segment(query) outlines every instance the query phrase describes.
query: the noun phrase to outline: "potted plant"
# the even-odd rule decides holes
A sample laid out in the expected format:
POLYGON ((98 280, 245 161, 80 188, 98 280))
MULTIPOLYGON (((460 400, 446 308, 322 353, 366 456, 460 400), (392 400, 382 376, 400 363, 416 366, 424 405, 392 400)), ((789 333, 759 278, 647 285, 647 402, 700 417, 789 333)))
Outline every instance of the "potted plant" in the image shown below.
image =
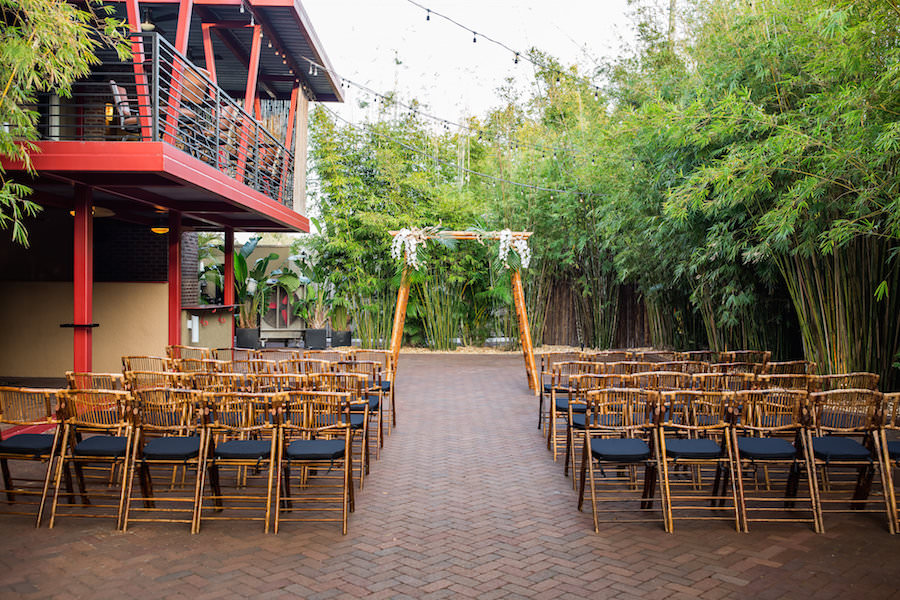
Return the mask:
POLYGON ((345 298, 341 297, 333 297, 330 318, 332 330, 332 347, 351 346, 351 333, 349 329, 350 313, 349 308, 349 304, 345 298))
POLYGON ((329 300, 326 285, 322 282, 312 282, 307 285, 306 297, 301 300, 298 312, 307 323, 307 327, 305 331, 305 346, 310 349, 324 349, 326 345, 326 326, 329 314, 329 300))
POLYGON ((259 325, 261 312, 264 308, 270 278, 267 272, 269 263, 278 258, 277 254, 271 253, 254 261, 252 269, 248 266, 248 259, 259 242, 260 237, 253 237, 234 252, 235 301, 239 306, 236 318, 236 337, 235 346, 245 348, 259 348, 259 325))

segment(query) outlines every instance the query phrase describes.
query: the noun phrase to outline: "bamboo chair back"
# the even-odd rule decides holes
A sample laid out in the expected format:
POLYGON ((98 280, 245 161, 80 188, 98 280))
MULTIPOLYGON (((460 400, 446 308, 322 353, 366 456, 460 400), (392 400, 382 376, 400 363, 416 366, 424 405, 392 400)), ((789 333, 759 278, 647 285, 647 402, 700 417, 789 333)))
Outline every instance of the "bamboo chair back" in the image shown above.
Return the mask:
POLYGON ((673 361, 663 362, 655 364, 654 370, 659 371, 670 371, 686 373, 690 374, 710 372, 710 363, 698 361, 678 360, 673 361))
POLYGON ((807 396, 806 390, 769 389, 735 391, 735 398, 741 409, 741 427, 759 434, 764 432, 768 435, 785 430, 794 430, 799 426, 810 423, 809 414, 806 406, 807 396))
POLYGON ((664 391, 682 389, 690 389, 692 384, 692 375, 685 373, 665 371, 651 371, 647 372, 635 373, 632 377, 632 385, 636 388, 659 391, 664 391))
POLYGON ((229 372, 232 368, 232 363, 228 361, 223 361, 212 359, 186 358, 174 359, 175 369, 182 373, 206 373, 229 372))
POLYGON ((358 373, 336 372, 327 372, 325 373, 316 373, 308 375, 307 379, 310 389, 318 391, 347 392, 351 394, 351 403, 360 403, 366 394, 368 379, 366 375, 358 373))
POLYGON ((134 418, 134 425, 141 431, 144 436, 185 435, 196 427, 198 417, 197 413, 202 399, 201 392, 194 390, 163 388, 146 388, 132 393, 132 408, 131 413, 134 418))
POLYGON ((814 425, 820 436, 825 433, 839 434, 864 433, 883 426, 884 420, 883 394, 875 390, 865 389, 837 389, 827 391, 810 393, 809 400, 813 409, 814 425))
POLYGON ((639 351, 634 353, 634 358, 639 361, 661 363, 675 361, 675 357, 676 353, 674 351, 656 350, 650 350, 648 351, 639 351))
POLYGON ((551 381, 552 386, 554 390, 567 389, 569 386, 569 380, 571 376, 590 373, 598 374, 602 372, 605 364, 586 361, 562 361, 554 364, 552 368, 551 381))
POLYGON ((39 425, 52 423, 56 420, 57 390, 53 389, 29 388, 4 386, 0 388, 0 422, 13 425, 39 425))
POLYGON ((275 361, 276 363, 285 360, 301 358, 303 353, 302 350, 295 348, 264 348, 257 351, 258 355, 258 358, 275 361))
POLYGON ((721 362, 719 363, 712 363, 710 366, 710 371, 720 373, 746 373, 759 374, 764 371, 764 366, 762 363, 744 362, 721 362))
POLYGON ((371 349, 354 349, 348 354, 348 358, 352 360, 369 361, 378 361, 381 365, 383 374, 387 380, 392 381, 391 377, 394 369, 392 363, 392 355, 389 350, 371 349))
POLYGON ((185 374, 173 371, 142 371, 126 371, 124 375, 127 388, 132 391, 148 388, 157 387, 163 387, 178 388, 185 387, 185 374))
POLYGON ((100 430, 104 431, 123 430, 131 427, 127 412, 131 396, 128 391, 100 390, 60 390, 58 393, 60 412, 69 424, 76 426, 81 430, 100 430))
POLYGON ((305 358, 309 358, 322 360, 326 360, 330 362, 336 362, 347 358, 348 352, 335 350, 305 350, 303 356, 305 358))
POLYGON ((633 376, 626 374, 606 374, 584 373, 569 376, 569 388, 573 394, 578 394, 592 389, 615 388, 627 388, 632 387, 632 382, 633 376))
POLYGON ((884 393, 883 398, 885 409, 885 428, 895 430, 900 429, 900 392, 894 392, 890 393, 884 393))
POLYGON ((692 375, 693 389, 703 391, 735 391, 753 389, 756 385, 756 376, 751 373, 701 373, 692 375))
POLYGON ((800 374, 811 375, 815 374, 816 368, 816 363, 811 361, 803 360, 797 360, 793 361, 773 362, 766 362, 766 374, 800 374))
POLYGON ((653 371, 655 368, 655 363, 640 361, 619 361, 617 362, 611 362, 603 363, 605 373, 613 374, 617 373, 630 374, 653 371))
POLYGON ((602 350, 600 351, 586 351, 581 353, 580 360, 591 361, 589 362, 611 363, 626 362, 636 360, 633 352, 625 350, 602 350))
POLYGON ((293 373, 306 374, 326 372, 330 370, 331 364, 329 361, 323 360, 300 358, 296 358, 279 361, 278 366, 279 371, 283 373, 293 373))
POLYGON ((735 351, 727 351, 719 353, 719 362, 741 362, 762 364, 766 364, 771 357, 771 351, 751 350, 739 350, 735 351))
POLYGON ((691 351, 675 352, 675 360, 680 361, 692 361, 710 363, 720 362, 719 359, 719 352, 708 350, 697 350, 695 351, 691 351))
POLYGON ((274 360, 258 359, 251 359, 246 362, 247 374, 273 374, 278 372, 277 364, 274 360))
POLYGON ((186 386, 198 391, 223 392, 227 392, 231 391, 238 392, 250 392, 251 388, 248 376, 242 373, 220 372, 197 372, 183 375, 183 382, 186 386))
POLYGON ((854 373, 842 374, 820 375, 814 377, 812 384, 815 387, 813 391, 820 392, 843 389, 861 389, 878 390, 879 374, 863 372, 856 372, 854 373))
POLYGON ((253 349, 243 348, 220 348, 213 350, 213 357, 217 360, 235 361, 238 360, 248 360, 259 357, 257 351, 253 349))
POLYGON ((166 351, 167 357, 172 360, 181 359, 193 359, 204 360, 213 358, 211 349, 203 347, 197 347, 181 345, 166 345, 166 351))
POLYGON ((284 392, 303 389, 307 387, 307 376, 296 373, 262 373, 260 374, 251 374, 247 376, 252 391, 256 393, 267 393, 284 392))
POLYGON ((766 374, 758 375, 757 380, 759 387, 763 389, 772 388, 779 388, 783 389, 809 391, 813 380, 811 376, 804 374, 766 374))
POLYGON ((125 391, 125 380, 123 374, 119 373, 105 373, 87 372, 79 373, 68 371, 66 375, 67 384, 69 389, 103 389, 125 391))
POLYGON ((155 356, 122 356, 123 366, 123 371, 156 371, 158 372, 169 371, 173 369, 173 364, 168 358, 155 356))
POLYGON ((604 432, 623 437, 634 437, 637 432, 656 425, 658 421, 657 407, 659 396, 656 391, 633 388, 607 388, 586 391, 584 396, 586 405, 585 422, 587 427, 597 433, 604 432))

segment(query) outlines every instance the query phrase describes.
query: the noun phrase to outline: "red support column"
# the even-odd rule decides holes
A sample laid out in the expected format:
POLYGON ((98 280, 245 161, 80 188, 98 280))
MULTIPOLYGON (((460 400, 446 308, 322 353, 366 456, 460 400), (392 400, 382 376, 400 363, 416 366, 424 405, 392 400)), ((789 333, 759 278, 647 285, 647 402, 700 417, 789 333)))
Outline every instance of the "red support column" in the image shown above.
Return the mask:
MULTIPOLYGON (((248 69, 248 77, 245 92, 244 109, 248 115, 253 113, 258 80, 260 56, 262 41, 260 34, 261 26, 256 24, 252 29, 252 37, 251 54, 248 69)), ((244 131, 240 138, 240 145, 238 150, 237 179, 243 183, 249 149, 248 145, 251 127, 253 128, 254 143, 257 136, 254 123, 244 118, 243 127, 244 131)))
POLYGON ((169 213, 168 254, 168 340, 170 345, 180 345, 181 341, 181 218, 181 212, 173 211, 169 213))
POLYGON ((73 313, 74 335, 73 369, 77 372, 88 372, 92 370, 92 322, 93 248, 92 189, 78 184, 75 188, 74 242, 74 257, 73 286, 74 292, 73 313))
MULTIPOLYGON (((235 286, 234 263, 234 228, 225 228, 224 235, 223 277, 223 303, 227 306, 235 305, 235 286)), ((231 320, 231 340, 234 340, 234 317, 231 320)))
POLYGON ((202 23, 201 28, 204 47, 205 67, 213 83, 217 83, 217 75, 213 48, 211 40, 210 29, 213 25, 209 23, 202 23))
POLYGON ((152 116, 151 110, 159 108, 151 106, 150 90, 147 76, 144 70, 144 64, 145 58, 143 38, 139 35, 141 31, 140 24, 140 10, 138 0, 127 0, 126 7, 127 20, 129 25, 129 29, 132 35, 131 40, 133 66, 135 77, 138 106, 138 111, 140 116, 142 140, 149 141, 153 139, 153 131, 151 126, 152 116))

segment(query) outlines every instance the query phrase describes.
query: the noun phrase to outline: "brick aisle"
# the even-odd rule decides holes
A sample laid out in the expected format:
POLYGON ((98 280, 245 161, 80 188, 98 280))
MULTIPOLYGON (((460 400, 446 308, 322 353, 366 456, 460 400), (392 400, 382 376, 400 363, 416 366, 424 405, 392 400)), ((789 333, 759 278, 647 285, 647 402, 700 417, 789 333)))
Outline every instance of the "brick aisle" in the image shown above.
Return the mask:
POLYGON ((579 513, 570 480, 563 478, 561 464, 552 461, 536 428, 536 400, 527 389, 520 355, 403 355, 398 390, 400 427, 386 441, 381 460, 374 462, 345 538, 336 524, 285 524, 279 536, 262 534, 257 523, 204 522, 201 534, 192 537, 180 525, 138 524, 126 534, 115 532, 107 521, 62 519, 53 530, 35 530, 25 518, 0 518, 0 598, 219 598, 223 597, 382 598, 712 598, 898 598, 900 536, 889 536, 883 523, 865 516, 828 518, 828 534, 817 536, 804 525, 756 526, 751 534, 735 534, 726 523, 678 523, 678 532, 669 536, 657 523, 606 526, 599 535, 593 533, 589 512, 579 513))

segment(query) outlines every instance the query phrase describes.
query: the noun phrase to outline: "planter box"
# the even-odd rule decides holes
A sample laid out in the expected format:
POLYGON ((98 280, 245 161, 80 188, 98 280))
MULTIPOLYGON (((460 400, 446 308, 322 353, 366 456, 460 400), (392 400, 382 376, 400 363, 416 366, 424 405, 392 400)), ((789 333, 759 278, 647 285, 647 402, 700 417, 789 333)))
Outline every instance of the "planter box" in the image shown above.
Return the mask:
POLYGON ((307 349, 322 350, 326 348, 326 331, 324 328, 320 329, 313 329, 309 328, 305 330, 305 346, 307 349))
POLYGON ((345 330, 343 331, 332 331, 332 335, 331 342, 332 347, 336 347, 351 346, 351 330, 345 330))
POLYGON ((235 328, 235 347, 240 348, 249 348, 256 349, 260 348, 260 343, 259 330, 256 328, 235 328))

